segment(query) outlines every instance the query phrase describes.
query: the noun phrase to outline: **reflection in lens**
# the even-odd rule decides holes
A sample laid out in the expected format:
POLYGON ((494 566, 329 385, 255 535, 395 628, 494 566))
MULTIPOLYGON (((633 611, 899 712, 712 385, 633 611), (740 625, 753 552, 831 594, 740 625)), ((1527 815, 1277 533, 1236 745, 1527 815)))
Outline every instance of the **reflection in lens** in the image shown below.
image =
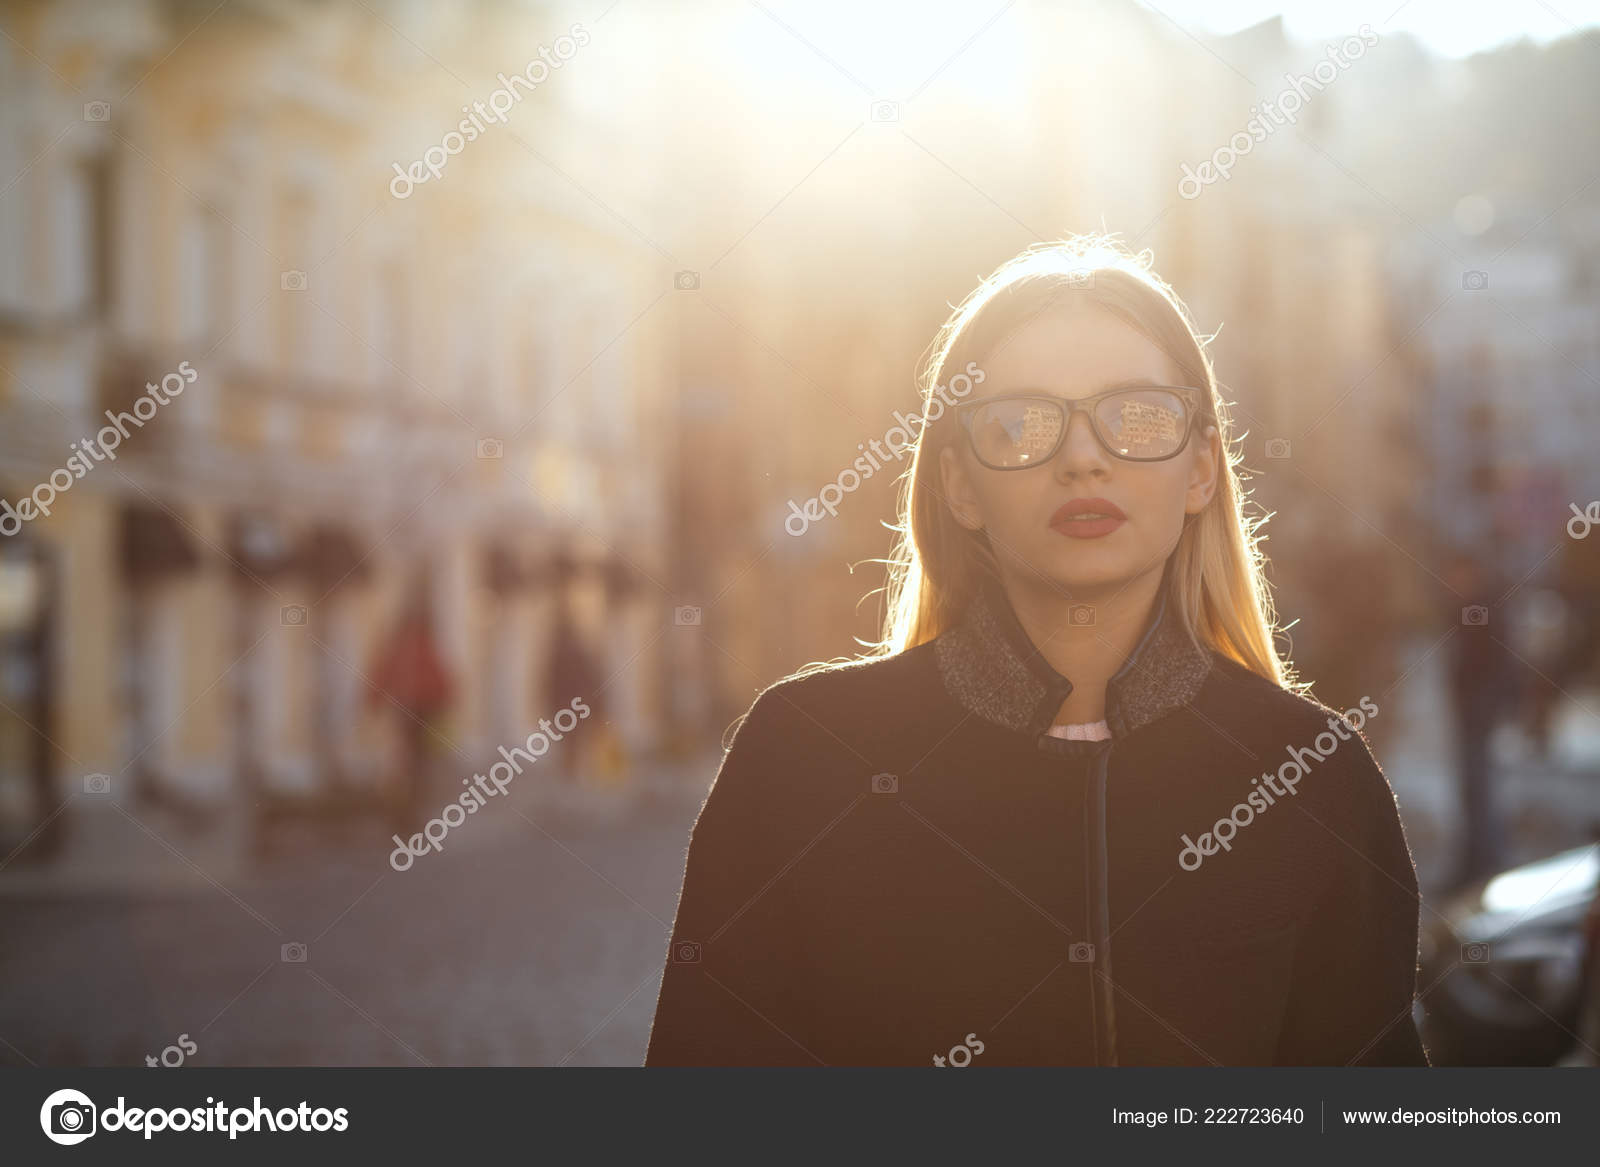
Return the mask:
POLYGON ((990 403, 978 410, 972 428, 975 444, 982 460, 989 465, 1004 467, 1026 466, 1049 455, 1055 446, 1061 430, 1061 410, 1051 403, 1024 399, 1010 399, 990 403))
POLYGON ((1156 459, 1169 456, 1178 449, 1184 433, 1184 405, 1179 395, 1159 390, 1134 390, 1105 399, 1097 408, 1097 419, 1104 439, 1114 452, 1124 457, 1138 459, 1156 459))

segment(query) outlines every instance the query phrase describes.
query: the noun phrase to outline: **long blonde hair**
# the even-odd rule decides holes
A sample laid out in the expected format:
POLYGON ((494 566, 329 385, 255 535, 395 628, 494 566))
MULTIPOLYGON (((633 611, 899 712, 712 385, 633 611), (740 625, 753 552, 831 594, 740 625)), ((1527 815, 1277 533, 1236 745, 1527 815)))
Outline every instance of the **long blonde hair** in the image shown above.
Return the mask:
MULTIPOLYGON (((1184 383, 1205 390, 1201 423, 1217 426, 1225 459, 1217 492, 1201 512, 1188 518, 1167 568, 1168 606, 1197 645, 1215 651, 1285 688, 1300 688, 1289 660, 1280 657, 1274 642, 1275 614, 1259 542, 1266 517, 1246 519, 1239 469, 1242 456, 1203 341, 1178 295, 1150 269, 1148 252, 1136 257, 1111 236, 1094 234, 1033 246, 998 268, 957 307, 936 336, 920 384, 922 415, 931 419, 918 431, 911 465, 901 480, 897 545, 888 561, 885 617, 880 641, 868 645, 864 660, 890 656, 934 639, 957 622, 983 574, 997 571, 986 533, 963 528, 955 519, 940 489, 939 452, 962 435, 953 412, 934 399, 949 370, 959 371, 1031 317, 1064 300, 1110 312, 1139 330, 1173 360, 1184 383)), ((815 664, 803 673, 834 666, 815 664)))

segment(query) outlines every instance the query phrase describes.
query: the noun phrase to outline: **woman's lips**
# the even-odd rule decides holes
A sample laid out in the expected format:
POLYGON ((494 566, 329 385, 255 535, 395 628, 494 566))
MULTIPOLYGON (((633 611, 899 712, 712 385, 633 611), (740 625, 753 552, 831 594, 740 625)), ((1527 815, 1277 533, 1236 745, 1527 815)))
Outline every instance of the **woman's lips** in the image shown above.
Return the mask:
POLYGON ((1085 539, 1102 537, 1114 531, 1126 521, 1126 516, 1116 505, 1103 498, 1074 499, 1062 505, 1051 517, 1050 526, 1059 533, 1075 538, 1085 539))

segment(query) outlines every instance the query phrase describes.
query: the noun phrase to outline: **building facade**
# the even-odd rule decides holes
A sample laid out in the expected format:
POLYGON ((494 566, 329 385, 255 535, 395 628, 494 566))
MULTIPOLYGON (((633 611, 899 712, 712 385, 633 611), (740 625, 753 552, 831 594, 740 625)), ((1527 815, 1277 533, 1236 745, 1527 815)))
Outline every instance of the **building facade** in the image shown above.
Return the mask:
POLYGON ((410 5, 383 16, 360 5, 234 4, 206 20, 188 4, 15 4, 0 47, 0 487, 15 517, 0 521, 6 731, 0 749, 0 819, 33 824, 96 773, 116 788, 208 806, 246 789, 317 791, 333 783, 381 785, 395 764, 395 710, 371 695, 373 662, 407 595, 423 590, 456 696, 436 730, 453 769, 473 765, 579 694, 551 691, 550 646, 561 622, 576 623, 604 687, 606 716, 627 746, 647 753, 662 733, 660 475, 649 427, 670 381, 674 340, 663 321, 628 322, 660 292, 658 273, 601 213, 529 164, 523 150, 561 110, 554 88, 517 87, 517 108, 401 198, 390 180, 453 126, 466 92, 423 59, 421 43, 478 77, 508 68, 506 45, 546 43, 572 22, 506 9, 476 14, 507 26, 468 37, 460 15, 410 5))

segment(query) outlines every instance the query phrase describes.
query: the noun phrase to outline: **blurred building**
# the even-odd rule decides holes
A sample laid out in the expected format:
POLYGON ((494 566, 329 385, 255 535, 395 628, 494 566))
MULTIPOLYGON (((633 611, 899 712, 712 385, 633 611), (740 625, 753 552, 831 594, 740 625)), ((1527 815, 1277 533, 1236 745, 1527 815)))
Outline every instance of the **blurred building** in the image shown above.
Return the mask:
POLYGON ((1533 571, 1561 539, 1571 502, 1583 509, 1600 496, 1592 439, 1600 423, 1600 289, 1594 278, 1600 258, 1600 217, 1590 211, 1589 230, 1539 230, 1541 216, 1530 207, 1520 212, 1505 207, 1474 248, 1484 266, 1463 269, 1443 256, 1410 272, 1435 300, 1451 300, 1452 309, 1430 320, 1422 335, 1435 357, 1435 377, 1429 387, 1439 407, 1435 437, 1439 466, 1430 503, 1452 539, 1463 544, 1493 539, 1508 571, 1533 571))
POLYGON ((1181 203, 1167 223, 1178 261, 1168 276, 1185 293, 1202 329, 1221 329, 1210 349, 1243 440, 1244 467, 1255 513, 1272 516, 1264 530, 1280 620, 1292 628, 1279 642, 1317 697, 1342 707, 1386 689, 1402 669, 1406 629, 1426 614, 1428 574, 1421 565, 1433 545, 1424 502, 1432 455, 1426 441, 1426 350, 1414 335, 1416 307, 1392 281, 1387 260, 1395 232, 1381 203, 1341 168, 1368 121, 1369 74, 1391 67, 1395 46, 1346 42, 1349 64, 1319 88, 1312 83, 1325 46, 1290 42, 1276 17, 1233 35, 1207 41, 1215 55, 1178 50, 1171 63, 1175 103, 1186 109, 1180 157, 1194 166, 1256 123, 1271 132, 1236 159, 1231 176, 1181 203), (1297 81, 1307 98, 1292 123, 1275 125, 1260 110, 1271 100, 1275 109, 1297 81))
POLYGON ((110 774, 114 795, 132 791, 209 805, 241 789, 314 790, 333 780, 383 782, 396 712, 367 700, 370 664, 409 585, 424 577, 459 698, 445 732, 459 766, 517 740, 578 694, 545 692, 546 662, 563 591, 607 682, 605 709, 631 747, 648 751, 662 735, 661 452, 652 430, 672 378, 674 340, 663 321, 629 322, 665 289, 613 221, 528 159, 547 122, 568 118, 557 87, 522 94, 516 109, 402 199, 389 183, 455 126, 460 108, 572 23, 553 10, 246 2, 222 7, 150 0, 109 6, 74 2, 9 5, 0 55, 0 492, 15 505, 45 483, 48 513, 6 526, 1 571, 0 818, 28 830, 95 771, 110 774), (107 427, 107 411, 125 416, 113 459, 75 445, 107 427))

